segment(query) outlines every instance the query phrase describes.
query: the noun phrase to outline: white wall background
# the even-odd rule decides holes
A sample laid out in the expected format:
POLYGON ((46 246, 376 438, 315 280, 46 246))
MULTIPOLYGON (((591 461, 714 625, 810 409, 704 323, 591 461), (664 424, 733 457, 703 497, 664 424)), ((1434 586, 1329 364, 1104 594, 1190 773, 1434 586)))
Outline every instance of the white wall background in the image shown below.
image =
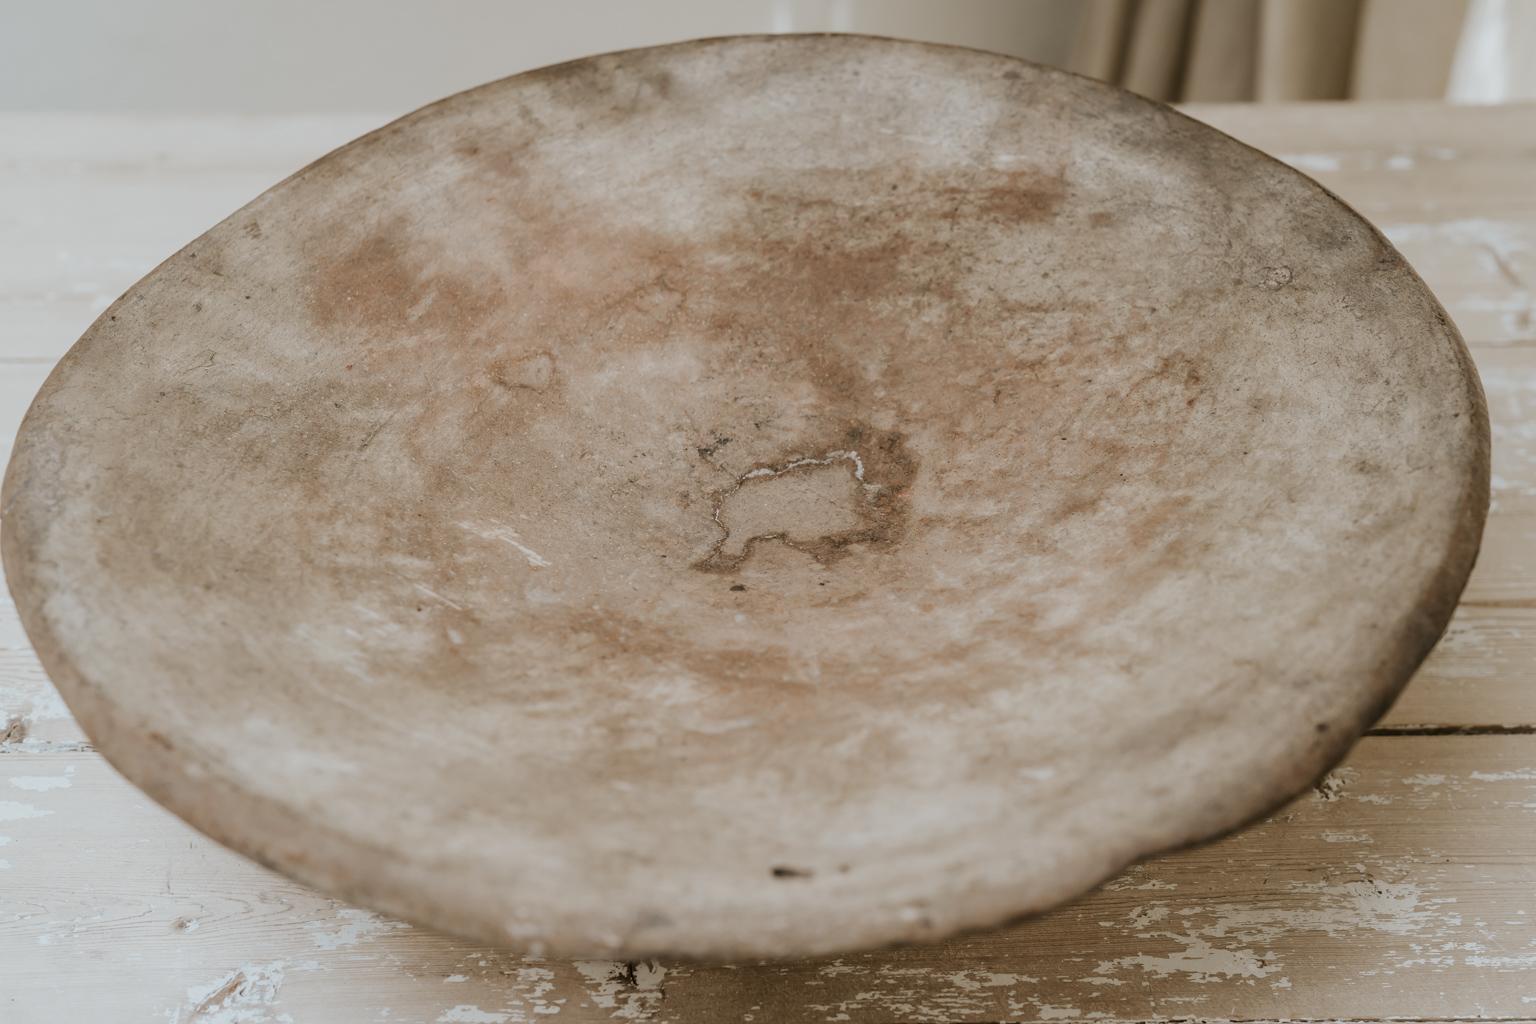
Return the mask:
POLYGON ((958 43, 1060 64, 1068 58, 1077 14, 1072 0, 512 0, 0 0, 0 110, 38 110, 274 113, 344 111, 401 113, 453 92, 508 74, 597 52, 712 35, 778 31, 854 31, 958 43))

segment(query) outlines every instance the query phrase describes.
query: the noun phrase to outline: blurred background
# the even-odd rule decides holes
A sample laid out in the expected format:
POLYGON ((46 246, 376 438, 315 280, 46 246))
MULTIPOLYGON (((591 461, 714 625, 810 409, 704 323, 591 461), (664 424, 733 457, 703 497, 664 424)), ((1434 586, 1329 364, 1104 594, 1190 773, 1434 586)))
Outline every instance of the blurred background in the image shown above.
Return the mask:
POLYGON ((1536 97, 1536 0, 560 0, 554 3, 507 0, 267 0, 258 4, 199 0, 31 2, 5 0, 0 15, 0 110, 284 113, 406 110, 493 78, 592 53, 702 36, 757 32, 860 32, 948 42, 1008 53, 1106 79, 1155 98, 1177 101, 1433 99, 1486 103, 1536 97))

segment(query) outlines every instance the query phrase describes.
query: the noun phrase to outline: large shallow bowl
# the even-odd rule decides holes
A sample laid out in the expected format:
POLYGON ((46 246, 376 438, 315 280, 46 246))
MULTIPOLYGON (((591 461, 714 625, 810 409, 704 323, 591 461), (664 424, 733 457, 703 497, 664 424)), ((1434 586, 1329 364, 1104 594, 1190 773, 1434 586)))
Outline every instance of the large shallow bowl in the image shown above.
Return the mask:
POLYGON ((111 307, 58 366, 27 416, 5 484, 4 561, 22 618, 49 673, 98 747, 129 779, 212 837, 326 891, 453 932, 551 953, 801 955, 946 934, 1054 906, 1140 857, 1228 831, 1313 782, 1386 707, 1441 632, 1472 564, 1485 511, 1488 445, 1484 405, 1463 345, 1432 296, 1377 231, 1308 178, 1169 109, 1086 80, 984 53, 865 37, 734 38, 602 56, 495 82, 423 109, 328 156, 260 197, 163 264, 111 307))

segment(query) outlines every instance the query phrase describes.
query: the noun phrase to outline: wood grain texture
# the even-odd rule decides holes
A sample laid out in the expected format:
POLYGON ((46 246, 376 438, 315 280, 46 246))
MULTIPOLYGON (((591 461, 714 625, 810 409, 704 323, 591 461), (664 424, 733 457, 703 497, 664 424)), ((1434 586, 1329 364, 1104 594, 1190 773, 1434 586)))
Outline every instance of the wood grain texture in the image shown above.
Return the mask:
MULTIPOLYGON (((554 963, 510 958, 376 918, 306 892, 208 843, 124 784, 88 748, 36 664, 7 600, 0 607, 0 926, 0 1020, 334 1021, 721 1020, 1418 1019, 1536 1020, 1535 878, 1536 738, 1536 698, 1529 668, 1536 644, 1536 292, 1536 107, 1198 107, 1191 113, 1308 171, 1384 229, 1434 289, 1471 343, 1488 393, 1495 434, 1494 506, 1479 567, 1447 636, 1382 726, 1414 734, 1369 737, 1329 785, 1265 824, 1211 846, 1138 868, 1081 903, 1023 927, 939 946, 805 964, 703 968, 677 964, 554 963), (1416 735, 1454 729, 1515 731, 1515 735, 1416 735)), ((269 184, 384 118, 150 119, 0 115, 0 442, 6 443, 45 372, 108 302, 170 252, 269 184)))
POLYGON ((94 1020, 111 992, 116 1020, 229 1021, 601 1021, 956 1021, 1183 1018, 1520 1018, 1536 1004, 1536 744, 1530 737, 1368 738, 1326 784, 1262 824, 1212 845, 1138 867, 1077 904, 1025 925, 932 946, 812 961, 725 967, 669 963, 559 962, 500 954, 404 926, 315 896, 203 840, 119 779, 92 754, 16 753, 0 757, 0 857, 0 954, 13 1021, 94 1020))

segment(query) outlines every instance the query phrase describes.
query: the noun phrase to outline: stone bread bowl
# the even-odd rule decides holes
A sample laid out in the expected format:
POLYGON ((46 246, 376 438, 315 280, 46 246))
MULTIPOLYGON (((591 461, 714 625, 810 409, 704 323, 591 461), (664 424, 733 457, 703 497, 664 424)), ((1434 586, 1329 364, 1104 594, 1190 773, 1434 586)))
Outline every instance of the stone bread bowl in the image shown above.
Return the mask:
POLYGON ((1168 108, 1085 79, 982 52, 861 37, 735 37, 601 56, 508 78, 431 105, 322 158, 212 228, 118 299, 63 359, 28 412, 4 483, 4 565, 23 621, 49 674, 102 754, 151 796, 218 841, 322 891, 451 933, 548 954, 722 958, 809 955, 946 936, 1054 907, 1143 857, 1216 836, 1266 812, 1316 780, 1386 708, 1442 632, 1473 563, 1487 506, 1489 440, 1482 391, 1460 338, 1422 282, 1374 228, 1307 177, 1168 108))

